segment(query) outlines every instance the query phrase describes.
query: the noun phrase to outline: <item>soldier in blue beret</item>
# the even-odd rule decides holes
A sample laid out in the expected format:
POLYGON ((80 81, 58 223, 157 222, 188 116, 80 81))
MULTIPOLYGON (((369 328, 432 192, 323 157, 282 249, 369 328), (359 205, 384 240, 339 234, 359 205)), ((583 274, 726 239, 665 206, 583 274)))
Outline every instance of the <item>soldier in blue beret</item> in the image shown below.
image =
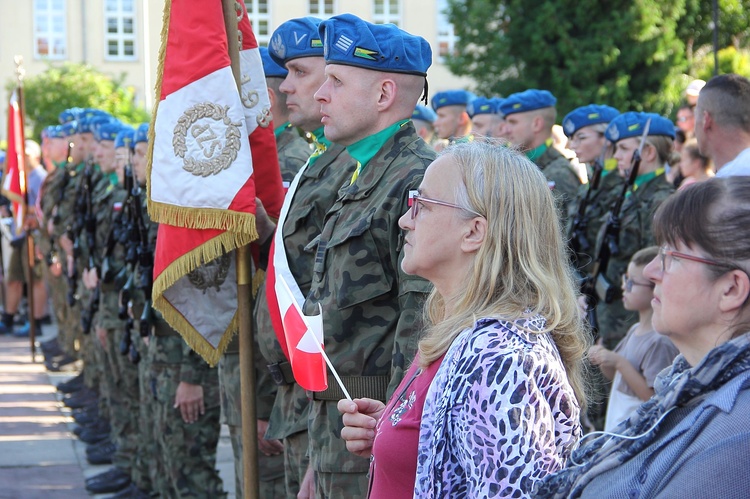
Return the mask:
POLYGON ((504 121, 499 111, 499 101, 494 98, 477 97, 470 102, 467 110, 472 122, 472 135, 475 137, 500 138, 504 121))
POLYGON ((570 223, 566 230, 570 241, 571 249, 574 253, 576 266, 579 271, 587 273, 591 271, 594 260, 595 243, 603 215, 607 213, 615 198, 621 191, 623 179, 616 171, 618 162, 613 158, 614 146, 605 138, 605 131, 610 121, 621 113, 611 106, 591 104, 577 108, 564 117, 562 124, 563 129, 568 138, 569 148, 575 152, 579 163, 587 165, 589 182, 579 188, 576 203, 572 205, 573 211, 568 214, 570 223))
POLYGON ((433 110, 426 106, 418 104, 412 114, 412 120, 419 136, 428 144, 433 145, 435 137, 434 123, 437 118, 436 114, 433 110))
MULTIPOLYGON (((358 162, 357 170, 339 192, 339 198, 328 211, 318 242, 318 254, 304 310, 309 314, 317 314, 318 306, 322 306, 323 326, 327 332, 326 351, 333 365, 348 382, 352 397, 384 400, 397 387, 404 375, 407 361, 415 355, 422 304, 430 289, 428 281, 403 273, 399 264, 403 257, 399 217, 409 209, 409 193, 418 189, 425 171, 436 155, 417 133, 410 117, 426 86, 426 72, 432 61, 432 52, 426 40, 408 33, 391 24, 372 24, 350 14, 343 14, 321 22, 320 29, 326 57, 326 81, 315 95, 320 104, 327 138, 347 146, 347 152, 358 162)), ((368 488, 369 459, 348 453, 345 442, 338 435, 341 423, 336 401, 344 396, 334 384, 326 392, 314 393, 309 421, 310 451, 316 497, 366 497, 368 488)))
POLYGON ((432 108, 437 112, 437 117, 434 123, 435 130, 438 138, 450 141, 461 139, 470 135, 472 126, 471 119, 467 111, 467 107, 474 98, 473 94, 465 90, 448 90, 434 95, 432 99, 432 108))
POLYGON ((289 113, 287 105, 287 97, 280 88, 288 74, 288 69, 277 64, 270 56, 266 47, 260 47, 261 56, 271 105, 271 111, 273 119, 277 150, 282 177, 285 188, 289 186, 297 172, 308 159, 312 151, 310 146, 300 133, 298 128, 292 125, 289 120, 289 113))
MULTIPOLYGON (((290 286, 297 287, 303 296, 308 295, 316 253, 305 248, 321 233, 326 212, 336 201, 339 189, 350 178, 355 165, 343 146, 333 143, 327 138, 321 119, 320 105, 315 98, 315 93, 325 81, 325 63, 322 39, 318 29, 321 19, 306 17, 285 22, 273 32, 269 46, 269 54, 279 64, 286 67, 289 73, 277 88, 286 100, 289 126, 299 128, 311 139, 314 151, 306 150, 306 164, 299 168, 301 147, 295 147, 296 153, 280 152, 280 166, 286 162, 282 155, 296 165, 285 168, 290 174, 292 169, 300 168, 296 182, 289 184, 289 207, 284 218, 279 220, 274 259, 286 259, 294 281, 290 286)), ((265 397, 256 397, 260 406, 258 424, 261 429, 266 428, 266 441, 271 447, 283 442, 285 496, 294 497, 298 494, 309 467, 307 422, 310 404, 306 391, 295 382, 289 362, 279 345, 272 328, 268 325, 270 318, 266 308, 256 307, 255 314, 258 327, 259 349, 269 367, 269 372, 257 377, 260 384, 270 376, 278 391, 272 408, 266 410, 265 397)), ((241 431, 238 408, 227 412, 237 469, 241 470, 241 431)), ((262 496, 280 496, 275 490, 273 459, 269 458, 259 469, 262 496)), ((226 356, 224 366, 227 371, 237 372, 235 358, 226 356)), ((286 127, 276 145, 294 132, 294 128, 286 127)), ((265 290, 262 286, 257 301, 262 303, 265 290)), ((226 385, 232 383, 228 376, 222 375, 226 385)), ((239 397, 232 397, 236 405, 239 397)))
POLYGON ((543 90, 532 89, 509 95, 499 107, 505 118, 504 133, 513 146, 525 151, 526 155, 539 166, 547 179, 556 199, 563 226, 567 224, 567 214, 573 210, 577 190, 581 183, 579 176, 571 164, 554 146, 552 131, 556 118, 556 99, 549 91, 543 90))
MULTIPOLYGON (((636 251, 655 244, 652 228, 653 213, 663 201, 674 192, 674 186, 666 180, 665 171, 667 164, 677 159, 673 155, 674 126, 670 120, 654 113, 626 112, 613 119, 606 130, 606 138, 615 144, 615 157, 620 176, 629 177, 634 152, 639 148, 645 127, 650 120, 647 137, 641 155, 641 161, 635 181, 621 210, 619 235, 617 243, 618 253, 610 258, 604 278, 608 284, 616 289, 620 288, 621 278, 625 273, 630 259, 636 251)), ((602 298, 597 306, 600 334, 607 349, 613 349, 637 319, 637 315, 625 310, 620 299, 615 299, 609 304, 602 298)), ((607 215, 603 215, 602 222, 606 221, 607 215)), ((607 286, 596 286, 601 289, 607 286)))
POLYGON ((133 166, 134 174, 139 185, 144 186, 146 185, 146 173, 147 157, 149 138, 149 123, 141 123, 136 129, 134 140, 133 166))

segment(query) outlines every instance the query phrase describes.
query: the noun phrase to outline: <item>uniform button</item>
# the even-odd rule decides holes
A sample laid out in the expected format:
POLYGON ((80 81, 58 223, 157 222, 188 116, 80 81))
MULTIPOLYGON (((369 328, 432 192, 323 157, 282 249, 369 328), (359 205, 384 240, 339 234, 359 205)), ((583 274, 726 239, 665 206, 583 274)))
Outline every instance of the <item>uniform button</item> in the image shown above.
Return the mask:
POLYGON ((638 478, 640 483, 643 484, 644 484, 648 476, 646 471, 645 471, 641 473, 638 478))
POLYGON ((640 495, 638 490, 635 489, 631 489, 628 494, 628 497, 631 499, 637 499, 639 496, 640 495))

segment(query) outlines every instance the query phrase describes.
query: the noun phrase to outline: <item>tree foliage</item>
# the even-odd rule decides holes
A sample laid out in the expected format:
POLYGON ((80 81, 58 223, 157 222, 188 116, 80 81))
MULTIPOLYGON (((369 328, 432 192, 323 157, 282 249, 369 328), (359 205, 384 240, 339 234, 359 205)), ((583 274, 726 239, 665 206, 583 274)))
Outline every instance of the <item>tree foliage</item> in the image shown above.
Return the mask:
MULTIPOLYGON (((456 53, 446 59, 453 73, 472 77, 477 83, 477 91, 487 95, 504 95, 530 88, 549 89, 558 99, 558 111, 563 114, 576 107, 590 103, 605 103, 623 110, 645 110, 668 114, 678 105, 683 91, 691 79, 686 48, 688 41, 696 47, 711 39, 711 2, 706 0, 675 0, 668 2, 652 0, 449 0, 448 16, 459 38, 456 53)), ((719 0, 722 19, 728 18, 727 26, 734 34, 723 37, 724 42, 739 43, 746 38, 749 24, 745 3, 750 7, 750 0, 719 0)))
MULTIPOLYGON (((87 65, 66 63, 58 67, 51 67, 39 75, 27 78, 24 82, 25 108, 27 119, 27 126, 33 127, 33 137, 39 137, 43 128, 49 125, 58 124, 58 116, 61 111, 73 107, 91 107, 105 110, 125 122, 136 123, 147 121, 150 117, 145 110, 135 105, 133 88, 122 87, 122 77, 116 78, 106 75, 87 65)), ((16 84, 12 83, 10 89, 16 84)))

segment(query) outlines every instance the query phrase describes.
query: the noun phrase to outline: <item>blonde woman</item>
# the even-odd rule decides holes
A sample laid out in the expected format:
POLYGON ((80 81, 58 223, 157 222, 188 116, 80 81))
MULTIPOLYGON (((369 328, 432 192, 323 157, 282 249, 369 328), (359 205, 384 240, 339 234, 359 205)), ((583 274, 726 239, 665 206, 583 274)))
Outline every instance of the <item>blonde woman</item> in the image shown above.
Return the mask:
POLYGON ((708 157, 701 154, 696 139, 692 139, 684 144, 681 154, 679 166, 680 171, 684 179, 681 183, 679 189, 681 190, 690 185, 697 182, 709 179, 715 175, 713 161, 708 157))
POLYGON ((561 467, 580 437, 579 414, 585 402, 581 361, 589 340, 577 310, 575 285, 571 274, 551 192, 541 171, 522 154, 481 141, 450 146, 427 170, 418 192, 411 194, 411 208, 399 221, 406 234, 402 270, 430 280, 435 287, 425 306, 426 330, 411 368, 387 405, 371 399, 340 400, 344 426, 341 435, 351 453, 372 457, 370 497, 457 497, 528 496, 536 480, 561 467))

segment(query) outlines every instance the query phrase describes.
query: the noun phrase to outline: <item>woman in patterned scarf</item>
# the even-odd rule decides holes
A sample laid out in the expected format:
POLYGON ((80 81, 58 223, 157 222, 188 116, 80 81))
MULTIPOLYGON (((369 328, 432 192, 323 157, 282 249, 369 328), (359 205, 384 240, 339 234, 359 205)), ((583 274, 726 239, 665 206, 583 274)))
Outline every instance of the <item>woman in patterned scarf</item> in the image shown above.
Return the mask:
POLYGON ((690 186, 666 201, 655 214, 654 228, 656 239, 662 246, 659 256, 646 266, 644 275, 655 283, 653 325, 657 331, 669 337, 680 352, 673 365, 662 372, 655 382, 655 395, 611 433, 601 433, 574 452, 566 469, 545 479, 538 487, 537 497, 665 497, 688 498, 701 497, 750 498, 750 432, 746 426, 750 409, 750 241, 750 177, 712 178, 690 186))
POLYGON ((427 169, 419 191, 411 194, 411 209, 399 220, 405 234, 402 270, 430 280, 435 287, 425 306, 426 331, 419 344, 417 357, 387 405, 371 399, 340 400, 344 426, 341 435, 350 451, 372 459, 370 497, 528 497, 536 480, 562 467, 580 436, 579 413, 585 402, 581 364, 589 338, 576 308, 577 291, 570 269, 553 198, 542 172, 522 154, 491 143, 471 142, 451 146, 427 169))

